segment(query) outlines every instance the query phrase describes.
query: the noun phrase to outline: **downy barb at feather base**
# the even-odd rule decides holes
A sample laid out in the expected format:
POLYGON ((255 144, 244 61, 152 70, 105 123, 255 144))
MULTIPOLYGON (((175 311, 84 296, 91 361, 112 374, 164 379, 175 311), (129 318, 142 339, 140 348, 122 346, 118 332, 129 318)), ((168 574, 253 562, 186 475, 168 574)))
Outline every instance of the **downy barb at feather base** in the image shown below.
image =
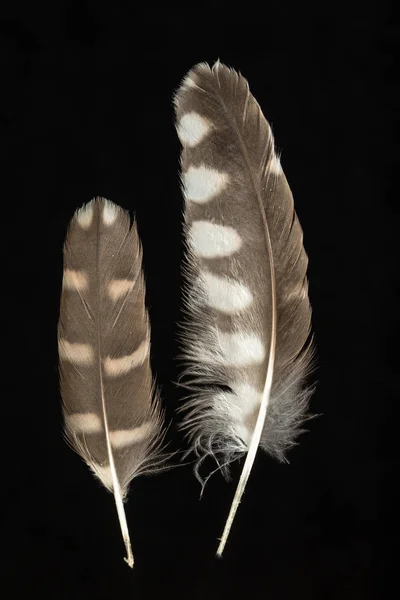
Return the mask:
POLYGON ((150 365, 150 328, 145 303, 145 287, 142 269, 142 250, 135 223, 131 228, 129 213, 106 199, 97 197, 77 211, 71 221, 64 247, 64 270, 58 334, 61 391, 67 441, 82 458, 106 488, 113 493, 127 554, 126 562, 132 567, 134 562, 123 503, 130 481, 141 473, 155 471, 163 460, 160 448, 163 435, 159 396, 154 387, 150 365))
POLYGON ((310 391, 304 388, 304 380, 309 371, 312 351, 309 341, 311 314, 306 275, 307 257, 303 247, 302 231, 294 209, 292 195, 276 153, 271 129, 250 91, 246 80, 237 73, 218 62, 211 68, 203 62, 188 72, 175 98, 177 132, 183 147, 181 162, 187 247, 186 272, 189 277, 185 300, 188 319, 184 325, 183 343, 186 362, 185 373, 193 389, 192 396, 184 407, 186 414, 183 423, 199 462, 207 455, 214 455, 222 469, 240 455, 247 454, 238 486, 218 550, 221 556, 259 446, 282 461, 300 432, 306 413, 310 391))

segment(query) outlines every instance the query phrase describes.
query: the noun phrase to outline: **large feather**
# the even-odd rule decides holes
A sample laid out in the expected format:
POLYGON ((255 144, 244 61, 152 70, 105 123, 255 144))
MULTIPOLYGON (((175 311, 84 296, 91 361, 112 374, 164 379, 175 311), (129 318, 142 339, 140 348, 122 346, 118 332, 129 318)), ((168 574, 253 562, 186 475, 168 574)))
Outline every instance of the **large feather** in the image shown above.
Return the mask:
POLYGON ((150 328, 145 303, 145 288, 142 270, 142 251, 135 223, 131 228, 129 214, 116 205, 99 197, 77 211, 71 221, 64 248, 64 270, 58 335, 59 341, 60 374, 66 436, 71 445, 84 460, 106 488, 114 494, 121 529, 127 552, 126 562, 132 567, 133 558, 123 504, 131 480, 142 472, 154 469, 161 459, 159 451, 162 434, 162 419, 158 394, 154 389, 149 359, 150 341, 150 328))
POLYGON ((294 211, 292 195, 275 151, 272 132, 244 78, 218 62, 211 68, 206 64, 199 64, 187 75, 175 97, 177 129, 183 148, 181 164, 185 209, 186 236, 188 250, 186 268, 189 284, 186 294, 186 307, 190 317, 184 327, 183 341, 187 376, 195 391, 185 406, 188 411, 182 425, 188 430, 193 449, 201 458, 212 453, 223 467, 243 453, 247 455, 238 487, 218 550, 221 555, 259 445, 282 461, 286 450, 292 446, 304 419, 310 393, 302 387, 310 365, 311 347, 307 342, 310 333, 311 313, 306 275, 307 261, 300 224, 294 211))

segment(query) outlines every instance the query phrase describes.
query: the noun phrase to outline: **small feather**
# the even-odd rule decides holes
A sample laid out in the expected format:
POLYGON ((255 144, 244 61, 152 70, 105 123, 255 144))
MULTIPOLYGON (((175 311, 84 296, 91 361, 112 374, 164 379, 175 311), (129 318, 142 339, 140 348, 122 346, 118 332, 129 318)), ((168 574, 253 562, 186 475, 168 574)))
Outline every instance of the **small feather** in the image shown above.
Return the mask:
POLYGON ((145 287, 142 269, 142 250, 135 223, 131 228, 128 213, 108 200, 96 198, 77 211, 71 221, 64 247, 64 273, 58 330, 61 390, 67 440, 102 483, 114 495, 129 566, 133 567, 133 557, 123 504, 131 479, 145 472, 152 472, 164 459, 160 449, 163 436, 163 421, 158 392, 154 388, 149 359, 150 341, 150 326, 145 304, 145 287))

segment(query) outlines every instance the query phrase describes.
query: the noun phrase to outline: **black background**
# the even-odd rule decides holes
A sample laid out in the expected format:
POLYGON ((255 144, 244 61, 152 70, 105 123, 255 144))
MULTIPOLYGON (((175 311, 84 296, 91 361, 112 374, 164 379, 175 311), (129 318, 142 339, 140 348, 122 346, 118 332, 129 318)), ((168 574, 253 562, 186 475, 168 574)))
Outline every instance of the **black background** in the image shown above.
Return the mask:
MULTIPOLYGON (((323 9, 302 3, 261 2, 258 6, 191 3, 179 9, 147 3, 130 10, 113 2, 76 1, 2 6, 0 23, 2 184, 1 188, 3 297, 5 301, 3 351, 3 454, 1 534, 3 584, 12 586, 4 598, 48 597, 53 599, 107 598, 185 598, 352 599, 389 598, 389 584, 396 577, 398 452, 396 448, 399 391, 396 350, 398 335, 396 290, 398 222, 396 218, 399 116, 398 65, 393 61, 400 32, 390 3, 334 4, 323 9), (188 465, 132 483, 127 512, 136 562, 133 572, 126 566, 113 501, 62 440, 58 384, 56 330, 62 271, 62 244, 68 222, 76 208, 96 195, 105 196, 136 214, 143 243, 148 302, 152 323, 152 361, 170 421, 182 392, 173 383, 178 377, 176 326, 180 313, 182 201, 178 174, 180 149, 173 123, 172 94, 189 68, 198 62, 218 59, 242 72, 273 127, 284 170, 293 191, 309 257, 310 293, 318 354, 317 387, 310 409, 323 415, 311 423, 299 446, 289 454, 290 465, 281 465, 260 451, 222 561, 214 556, 241 466, 233 466, 233 481, 227 485, 218 473, 211 478, 199 503, 200 487, 188 465)), ((172 451, 186 446, 173 423, 168 434, 172 451)))

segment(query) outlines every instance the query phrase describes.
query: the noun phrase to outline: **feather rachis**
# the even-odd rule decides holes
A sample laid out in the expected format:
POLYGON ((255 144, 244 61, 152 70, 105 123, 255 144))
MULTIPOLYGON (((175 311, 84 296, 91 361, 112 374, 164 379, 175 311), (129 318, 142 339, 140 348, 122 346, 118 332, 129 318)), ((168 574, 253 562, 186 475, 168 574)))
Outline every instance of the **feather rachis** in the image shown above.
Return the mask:
MULTIPOLYGON (((293 200, 274 147, 272 132, 243 77, 217 62, 212 69, 206 64, 197 65, 186 77, 175 98, 178 133, 183 145, 181 161, 185 200, 185 229, 188 248, 186 269, 189 282, 185 303, 189 317, 182 338, 187 365, 185 369, 192 382, 193 396, 186 405, 188 413, 182 427, 187 428, 194 451, 205 448, 225 464, 247 450, 247 456, 228 522, 232 520, 259 445, 281 459, 293 443, 305 414, 309 394, 301 388, 310 356, 304 349, 310 329, 311 312, 308 299, 306 275, 307 259, 302 243, 302 232, 293 208, 293 200), (202 135, 191 136, 190 123, 203 124, 198 130, 202 135), (212 390, 213 385, 222 385, 233 393, 212 390), (239 298, 227 298, 226 293, 241 293, 239 298), (186 122, 183 134, 179 124, 186 122), (289 382, 294 375, 296 383, 289 382)), ((227 528, 219 552, 226 540, 227 528)))

